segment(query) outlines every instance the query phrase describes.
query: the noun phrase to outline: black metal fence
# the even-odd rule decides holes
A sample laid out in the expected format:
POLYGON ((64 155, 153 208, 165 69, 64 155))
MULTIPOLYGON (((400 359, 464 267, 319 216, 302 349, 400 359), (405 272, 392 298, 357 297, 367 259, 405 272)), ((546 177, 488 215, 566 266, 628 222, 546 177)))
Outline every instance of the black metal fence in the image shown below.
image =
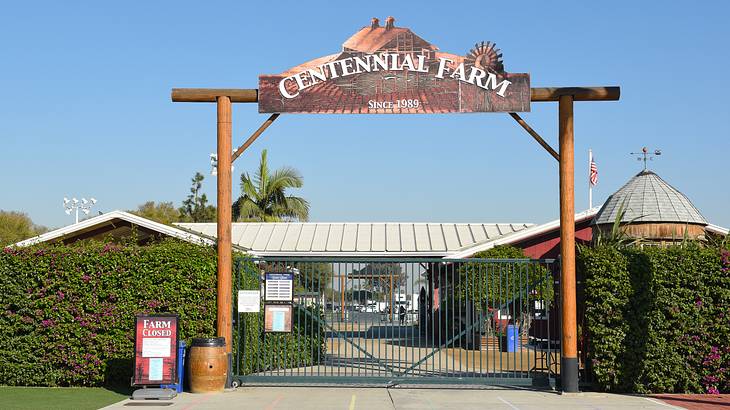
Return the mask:
POLYGON ((552 260, 506 259, 353 259, 267 258, 258 260, 247 269, 238 269, 238 289, 260 289, 264 293, 265 272, 289 272, 293 279, 291 330, 286 332, 269 332, 271 325, 261 313, 235 313, 234 340, 237 346, 234 369, 235 377, 242 383, 284 384, 289 383, 402 384, 458 383, 508 385, 552 385, 559 370, 559 331, 554 286, 557 264, 552 260))

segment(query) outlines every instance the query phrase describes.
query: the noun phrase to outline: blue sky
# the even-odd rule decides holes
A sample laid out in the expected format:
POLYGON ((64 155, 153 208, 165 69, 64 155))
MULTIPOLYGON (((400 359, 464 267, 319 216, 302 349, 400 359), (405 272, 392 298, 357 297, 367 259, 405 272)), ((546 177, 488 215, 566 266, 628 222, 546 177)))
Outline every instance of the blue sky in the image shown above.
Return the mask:
MULTIPOLYGON (((37 222, 54 228, 72 222, 60 206, 63 196, 96 196, 99 210, 132 209, 147 200, 181 202, 196 171, 209 172, 208 155, 215 150, 215 105, 171 103, 169 95, 172 87, 256 88, 258 75, 276 73, 316 57, 336 52, 350 35, 376 17, 396 16, 396 25, 407 27, 448 53, 464 54, 479 40, 495 41, 502 52, 507 72, 530 72, 533 86, 621 85, 621 101, 576 103, 576 210, 587 208, 587 150, 593 147, 601 178, 593 196, 599 204, 642 167, 627 154, 646 145, 664 152, 650 167, 688 197, 712 223, 730 227, 730 192, 728 185, 730 58, 727 52, 729 2, 563 2, 523 1, 516 4, 459 1, 445 7, 443 2, 347 2, 334 4, 298 2, 97 2, 9 2, 0 16, 0 163, 5 176, 0 209, 25 211, 37 222)), ((234 196, 241 171, 253 171, 262 149, 267 148, 272 166, 292 165, 304 175, 305 185, 298 193, 310 201, 312 221, 545 222, 558 217, 557 163, 505 114, 465 114, 457 115, 376 116, 284 115, 235 163, 234 196)), ((534 103, 524 118, 553 145, 557 146, 557 106, 551 103, 534 103)), ((234 145, 238 145, 266 118, 251 104, 234 105, 234 145)), ((206 177, 204 190, 215 200, 215 177, 206 177)))

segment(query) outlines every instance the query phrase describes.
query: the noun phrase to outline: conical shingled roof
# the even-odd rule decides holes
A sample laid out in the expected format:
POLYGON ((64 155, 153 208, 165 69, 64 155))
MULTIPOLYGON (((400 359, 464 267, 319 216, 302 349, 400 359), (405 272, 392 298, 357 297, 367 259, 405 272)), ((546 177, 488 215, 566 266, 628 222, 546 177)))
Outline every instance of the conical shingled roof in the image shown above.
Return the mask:
POLYGON ((612 224, 615 220, 623 203, 625 214, 621 222, 637 222, 698 224, 707 225, 707 221, 686 196, 674 188, 652 171, 644 170, 632 178, 622 187, 608 198, 597 214, 593 222, 595 224, 612 224))

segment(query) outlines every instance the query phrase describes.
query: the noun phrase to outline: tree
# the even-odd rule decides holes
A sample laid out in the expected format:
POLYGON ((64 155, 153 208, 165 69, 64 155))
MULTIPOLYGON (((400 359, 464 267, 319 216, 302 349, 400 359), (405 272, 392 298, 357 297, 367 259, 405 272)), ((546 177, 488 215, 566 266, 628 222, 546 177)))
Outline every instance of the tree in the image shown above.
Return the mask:
POLYGON ((362 269, 353 269, 350 277, 356 279, 364 279, 366 282, 366 288, 383 296, 389 300, 391 296, 395 297, 401 286, 407 284, 407 276, 406 272, 402 270, 401 264, 397 263, 389 263, 378 262, 366 264, 362 269))
POLYGON ((295 291, 304 291, 322 293, 331 288, 333 273, 332 263, 328 262, 321 262, 304 261, 300 262, 263 262, 259 265, 260 269, 269 272, 296 272, 294 279, 295 291))
POLYGON ((137 211, 129 211, 133 214, 165 224, 170 225, 174 222, 181 222, 183 218, 179 209, 175 208, 172 202, 162 202, 156 203, 153 201, 148 201, 138 206, 137 211))
POLYGON ((20 241, 40 234, 49 231, 46 227, 35 225, 29 216, 25 213, 13 211, 4 211, 0 210, 0 246, 10 245, 20 241))
POLYGON ((192 184, 189 195, 186 200, 183 201, 182 206, 179 210, 182 218, 194 222, 212 222, 216 221, 216 210, 215 206, 207 205, 207 196, 203 193, 200 192, 202 188, 202 183, 205 177, 200 172, 196 172, 195 176, 191 180, 192 184))
POLYGON ((457 298, 471 301, 484 309, 491 308, 501 309, 513 303, 517 304, 520 311, 529 312, 529 303, 545 301, 549 302, 553 300, 553 275, 546 264, 531 260, 527 257, 522 249, 511 246, 496 246, 490 249, 473 254, 473 259, 494 259, 488 262, 480 261, 463 263, 458 265, 458 277, 454 282, 455 287, 454 294, 457 298))
POLYGON ((289 167, 283 167, 270 172, 267 161, 267 151, 263 150, 258 170, 252 179, 247 172, 241 175, 241 187, 242 195, 233 203, 233 220, 244 221, 275 222, 296 220, 301 221, 308 221, 309 209, 309 204, 304 198, 288 195, 286 191, 291 188, 300 188, 303 184, 303 179, 296 169, 289 167))

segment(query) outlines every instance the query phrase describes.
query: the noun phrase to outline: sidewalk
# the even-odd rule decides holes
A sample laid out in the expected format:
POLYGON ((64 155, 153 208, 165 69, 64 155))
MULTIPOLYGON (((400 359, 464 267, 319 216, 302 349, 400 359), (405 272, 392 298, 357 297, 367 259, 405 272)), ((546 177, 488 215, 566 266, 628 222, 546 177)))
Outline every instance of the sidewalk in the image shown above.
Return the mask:
POLYGON ((148 409, 204 410, 211 409, 261 409, 265 410, 284 409, 306 410, 337 409, 351 410, 362 409, 388 410, 393 409, 456 409, 460 410, 477 409, 535 410, 568 409, 680 409, 655 398, 599 393, 584 393, 565 395, 543 391, 504 389, 479 390, 467 389, 345 388, 339 387, 243 387, 234 391, 218 394, 199 395, 183 393, 170 402, 145 402, 126 400, 104 408, 107 409, 131 409, 137 407, 148 409))

